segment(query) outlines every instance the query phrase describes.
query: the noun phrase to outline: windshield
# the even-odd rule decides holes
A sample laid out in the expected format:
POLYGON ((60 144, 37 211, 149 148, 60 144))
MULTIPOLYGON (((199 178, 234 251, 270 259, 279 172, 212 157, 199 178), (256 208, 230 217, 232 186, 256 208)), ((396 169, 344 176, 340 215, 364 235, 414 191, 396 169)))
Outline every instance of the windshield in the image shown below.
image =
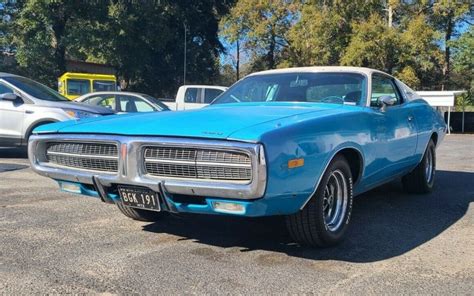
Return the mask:
POLYGON ((154 97, 152 97, 148 95, 143 95, 143 97, 144 97, 156 105, 160 107, 162 111, 166 111, 170 110, 169 107, 162 102, 158 99, 154 97))
POLYGON ((271 74, 250 76, 238 82, 216 99, 212 104, 250 102, 307 102, 330 103, 357 105, 365 105, 366 91, 366 80, 363 75, 354 73, 283 73, 281 74, 271 74))
POLYGON ((64 97, 57 92, 50 88, 44 85, 24 77, 20 77, 14 76, 16 77, 4 77, 3 79, 28 94, 36 98, 41 100, 52 101, 68 101, 68 99, 64 97))

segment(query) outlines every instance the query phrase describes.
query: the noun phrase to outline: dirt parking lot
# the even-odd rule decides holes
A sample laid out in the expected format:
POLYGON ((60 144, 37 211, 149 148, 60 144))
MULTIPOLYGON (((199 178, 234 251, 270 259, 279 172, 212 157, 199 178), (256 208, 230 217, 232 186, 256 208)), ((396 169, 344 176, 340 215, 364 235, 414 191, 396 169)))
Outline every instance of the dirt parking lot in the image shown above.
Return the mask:
POLYGON ((409 195, 404 193, 397 182, 386 185, 356 198, 348 237, 341 246, 329 249, 313 249, 300 247, 290 242, 280 219, 241 219, 225 217, 220 218, 203 216, 170 217, 157 223, 136 222, 125 217, 112 205, 103 204, 96 199, 59 192, 55 182, 32 172, 24 155, 16 150, 0 150, 0 294, 91 293, 134 294, 314 294, 318 293, 349 294, 472 294, 474 290, 474 135, 449 135, 438 151, 438 167, 435 191, 429 195, 409 195))

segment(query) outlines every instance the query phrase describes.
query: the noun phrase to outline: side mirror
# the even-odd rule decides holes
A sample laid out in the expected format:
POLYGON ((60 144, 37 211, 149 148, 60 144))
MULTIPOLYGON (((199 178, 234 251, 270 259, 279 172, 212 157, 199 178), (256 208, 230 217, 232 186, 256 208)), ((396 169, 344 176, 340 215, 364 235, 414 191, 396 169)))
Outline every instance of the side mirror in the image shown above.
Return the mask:
POLYGON ((393 106, 397 101, 397 99, 393 97, 388 95, 385 95, 378 98, 379 106, 381 106, 381 111, 385 111, 388 106, 393 106))
POLYGON ((4 94, 0 94, 0 100, 13 101, 17 100, 19 97, 19 96, 13 93, 2 93, 4 94))

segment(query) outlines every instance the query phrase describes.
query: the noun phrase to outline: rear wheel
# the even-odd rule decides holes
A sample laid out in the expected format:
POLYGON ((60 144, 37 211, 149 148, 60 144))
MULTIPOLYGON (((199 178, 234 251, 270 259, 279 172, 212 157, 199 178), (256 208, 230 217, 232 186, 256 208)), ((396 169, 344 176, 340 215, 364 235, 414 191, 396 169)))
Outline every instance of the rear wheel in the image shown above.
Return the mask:
POLYGON ((153 222, 159 220, 165 216, 167 214, 164 212, 160 212, 145 210, 127 207, 125 206, 120 202, 118 202, 117 205, 120 211, 126 216, 135 220, 149 222, 153 222))
POLYGON ((316 192, 302 210, 295 214, 286 217, 286 222, 289 233, 294 240, 302 244, 311 246, 326 247, 334 245, 340 242, 343 238, 349 224, 352 208, 353 195, 351 171, 346 159, 342 156, 336 156, 332 161, 325 172, 316 192))
POLYGON ((432 191, 434 185, 434 181, 436 168, 436 151, 434 142, 431 139, 427 147, 422 160, 413 171, 406 175, 402 178, 402 182, 405 190, 410 193, 428 193, 432 191))

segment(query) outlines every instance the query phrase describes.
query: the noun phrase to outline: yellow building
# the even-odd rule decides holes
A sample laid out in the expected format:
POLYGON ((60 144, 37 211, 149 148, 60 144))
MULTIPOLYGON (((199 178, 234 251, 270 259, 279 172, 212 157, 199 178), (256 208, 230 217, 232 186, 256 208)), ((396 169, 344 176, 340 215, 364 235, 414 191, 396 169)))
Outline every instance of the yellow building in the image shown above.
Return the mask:
POLYGON ((92 92, 103 91, 117 91, 117 80, 115 75, 99 74, 81 73, 67 72, 58 78, 58 92, 69 99, 72 100, 84 94, 92 92))

